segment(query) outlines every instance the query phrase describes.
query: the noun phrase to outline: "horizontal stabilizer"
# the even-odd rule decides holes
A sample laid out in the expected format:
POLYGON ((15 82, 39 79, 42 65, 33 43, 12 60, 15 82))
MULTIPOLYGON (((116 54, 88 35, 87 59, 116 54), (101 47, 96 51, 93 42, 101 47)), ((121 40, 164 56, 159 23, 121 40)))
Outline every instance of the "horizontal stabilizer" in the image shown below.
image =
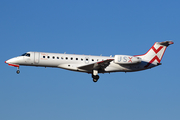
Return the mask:
POLYGON ((157 43, 164 46, 168 46, 175 43, 172 41, 165 41, 163 42, 159 42, 157 43))

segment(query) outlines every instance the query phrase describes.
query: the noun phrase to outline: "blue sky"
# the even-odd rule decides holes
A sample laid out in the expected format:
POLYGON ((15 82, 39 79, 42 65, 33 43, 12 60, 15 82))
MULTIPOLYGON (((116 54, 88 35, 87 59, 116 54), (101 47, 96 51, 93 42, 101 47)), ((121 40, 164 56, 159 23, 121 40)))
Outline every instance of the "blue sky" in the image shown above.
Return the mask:
POLYGON ((180 27, 180 9, 178 0, 153 0, 149 1, 139 0, 120 1, 116 0, 112 1, 100 0, 83 1, 79 0, 75 1, 65 0, 59 1, 39 0, 23 1, 2 0, 0 6, 0 38, 1 42, 0 47, 0 52, 1 56, 0 63, 0 120, 60 120, 101 120, 99 119, 107 120, 111 119, 116 120, 157 120, 161 119, 166 120, 180 120, 179 110, 180 106, 180 94, 179 59, 180 59, 179 52, 180 39, 179 35, 180 27), (168 48, 163 58, 161 66, 145 71, 130 73, 122 73, 100 74, 100 80, 96 83, 93 82, 90 74, 74 72, 56 68, 24 67, 20 67, 21 73, 17 76, 15 67, 10 67, 4 63, 5 60, 22 54, 28 51, 37 51, 61 53, 71 53, 93 55, 103 55, 107 56, 120 54, 135 55, 144 53, 156 42, 166 41, 164 40, 174 40, 175 44, 168 48))

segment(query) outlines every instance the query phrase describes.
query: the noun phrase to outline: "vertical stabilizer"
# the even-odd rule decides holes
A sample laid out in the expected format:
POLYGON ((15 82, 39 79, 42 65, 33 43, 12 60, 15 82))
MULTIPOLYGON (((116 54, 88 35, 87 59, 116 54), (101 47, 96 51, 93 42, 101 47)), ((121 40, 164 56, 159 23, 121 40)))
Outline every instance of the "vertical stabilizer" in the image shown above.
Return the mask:
POLYGON ((142 55, 135 55, 142 58, 143 60, 144 61, 149 63, 145 66, 147 68, 150 64, 154 62, 159 63, 161 62, 163 56, 166 49, 169 45, 174 44, 172 41, 167 41, 163 42, 156 42, 149 50, 146 54, 142 55))

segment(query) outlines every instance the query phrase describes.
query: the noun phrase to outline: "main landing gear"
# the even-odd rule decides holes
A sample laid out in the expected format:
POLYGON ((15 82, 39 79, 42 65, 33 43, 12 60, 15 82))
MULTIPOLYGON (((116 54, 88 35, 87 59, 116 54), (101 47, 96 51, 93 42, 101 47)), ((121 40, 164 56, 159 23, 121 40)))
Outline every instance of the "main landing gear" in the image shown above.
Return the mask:
POLYGON ((92 75, 93 81, 93 82, 97 82, 99 78, 99 75, 92 75))
POLYGON ((19 67, 17 67, 17 69, 16 73, 19 74, 20 72, 19 67))
POLYGON ((99 70, 93 70, 92 74, 93 82, 97 82, 99 78, 98 71, 99 70))

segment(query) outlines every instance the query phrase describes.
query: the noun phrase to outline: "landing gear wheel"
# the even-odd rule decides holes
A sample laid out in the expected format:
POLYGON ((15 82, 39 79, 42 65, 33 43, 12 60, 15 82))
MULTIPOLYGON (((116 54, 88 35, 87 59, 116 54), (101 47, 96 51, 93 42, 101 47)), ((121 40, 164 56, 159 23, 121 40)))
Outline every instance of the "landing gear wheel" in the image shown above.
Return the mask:
POLYGON ((99 75, 93 75, 92 78, 93 78, 93 82, 97 82, 99 78, 99 75))
POLYGON ((99 80, 94 78, 93 77, 93 82, 97 82, 99 80))
POLYGON ((19 74, 20 72, 20 70, 17 70, 16 73, 19 74))

